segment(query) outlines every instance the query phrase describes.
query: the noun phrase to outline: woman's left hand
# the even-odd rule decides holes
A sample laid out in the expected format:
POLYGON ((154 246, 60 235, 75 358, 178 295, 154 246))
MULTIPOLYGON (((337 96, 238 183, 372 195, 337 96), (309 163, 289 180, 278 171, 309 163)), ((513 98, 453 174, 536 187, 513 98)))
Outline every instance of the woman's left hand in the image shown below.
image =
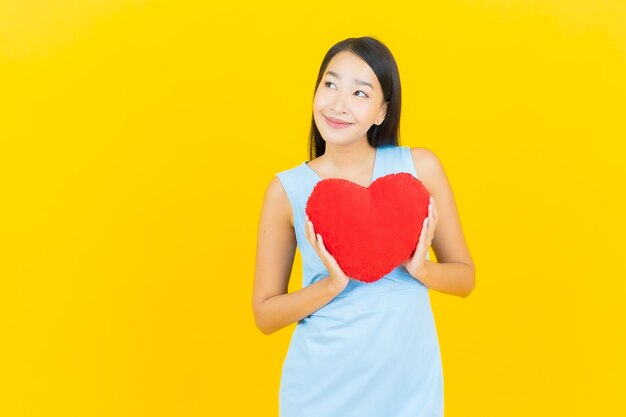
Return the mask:
POLYGON ((423 224, 419 239, 413 256, 402 263, 410 274, 415 278, 418 279, 424 275, 426 264, 425 256, 429 249, 434 235, 434 231, 437 221, 438 216, 433 197, 431 195, 429 205, 429 213, 427 218, 425 218, 423 224))

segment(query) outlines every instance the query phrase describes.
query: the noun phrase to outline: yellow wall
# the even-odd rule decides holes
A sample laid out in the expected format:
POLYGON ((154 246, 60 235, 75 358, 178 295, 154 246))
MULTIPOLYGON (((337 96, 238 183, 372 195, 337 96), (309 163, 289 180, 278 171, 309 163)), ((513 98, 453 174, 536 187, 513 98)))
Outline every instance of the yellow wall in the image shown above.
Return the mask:
MULTIPOLYGON (((621 0, 464 0, 422 1, 413 6, 376 1, 312 2, 295 10, 293 1, 267 4, 205 1, 97 0, 63 1, 3 0, 0 5, 0 416, 277 416, 280 369, 294 325, 266 337, 254 325, 251 302, 257 223, 264 190, 272 175, 307 160, 307 139, 314 82, 322 56, 333 43, 350 36, 374 35, 388 45, 398 60, 403 84, 402 145, 428 147, 440 156, 452 184, 477 273, 477 289, 467 300, 430 291, 444 360, 446 416, 614 416, 626 414, 626 351, 623 190, 626 129, 626 4, 621 0)), ((290 289, 299 289, 301 263, 297 256, 290 289)))

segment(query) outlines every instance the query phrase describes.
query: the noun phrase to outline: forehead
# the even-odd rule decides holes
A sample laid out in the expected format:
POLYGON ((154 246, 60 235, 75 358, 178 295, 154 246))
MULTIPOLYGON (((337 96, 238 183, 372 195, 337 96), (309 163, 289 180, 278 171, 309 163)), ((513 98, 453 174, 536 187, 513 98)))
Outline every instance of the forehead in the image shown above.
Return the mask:
POLYGON ((370 66, 361 58, 352 52, 346 51, 341 51, 334 56, 330 61, 324 73, 325 75, 328 71, 332 71, 340 75, 342 80, 347 78, 350 82, 355 78, 372 83, 375 86, 379 86, 377 78, 370 66))

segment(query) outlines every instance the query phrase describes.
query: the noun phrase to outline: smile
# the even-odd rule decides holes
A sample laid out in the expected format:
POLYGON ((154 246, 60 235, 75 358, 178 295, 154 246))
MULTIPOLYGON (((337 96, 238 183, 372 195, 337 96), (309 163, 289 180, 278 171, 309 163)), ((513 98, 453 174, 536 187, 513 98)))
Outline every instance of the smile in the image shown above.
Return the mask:
POLYGON ((337 119, 333 119, 323 115, 323 116, 325 120, 328 125, 334 128, 345 128, 351 125, 352 123, 341 121, 337 119))

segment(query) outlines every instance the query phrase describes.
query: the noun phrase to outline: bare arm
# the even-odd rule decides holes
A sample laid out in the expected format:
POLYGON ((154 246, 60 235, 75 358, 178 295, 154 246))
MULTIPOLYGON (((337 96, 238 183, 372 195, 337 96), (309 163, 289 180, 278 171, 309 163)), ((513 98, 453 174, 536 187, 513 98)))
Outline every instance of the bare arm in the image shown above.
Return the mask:
POLYGON ((326 277, 297 291, 288 294, 288 285, 296 249, 295 231, 291 223, 291 205, 279 179, 275 176, 267 187, 262 207, 258 230, 252 306, 256 325, 264 334, 268 335, 309 315, 328 303, 341 291, 326 277))
POLYGON ((448 294, 466 297, 475 289, 475 267, 465 240, 457 208, 452 189, 440 160, 433 152, 425 148, 411 148, 415 168, 419 170, 418 175, 429 190, 435 202, 437 219, 432 240, 432 247, 438 262, 425 261, 424 268, 420 273, 418 279, 429 288, 448 294))

